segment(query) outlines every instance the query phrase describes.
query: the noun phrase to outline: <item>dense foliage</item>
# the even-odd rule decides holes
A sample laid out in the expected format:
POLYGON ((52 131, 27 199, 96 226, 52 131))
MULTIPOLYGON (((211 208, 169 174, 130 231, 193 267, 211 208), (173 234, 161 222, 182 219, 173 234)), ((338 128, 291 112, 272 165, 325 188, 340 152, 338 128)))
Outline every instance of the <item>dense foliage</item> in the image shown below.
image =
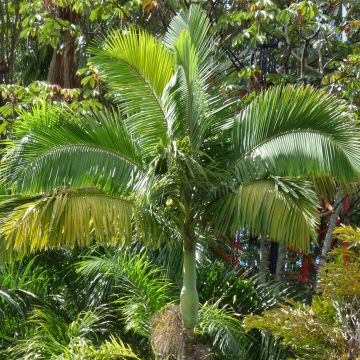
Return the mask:
POLYGON ((290 346, 299 357, 305 357, 315 359, 356 359, 360 351, 358 336, 360 321, 360 276, 359 231, 351 228, 338 228, 336 232, 342 244, 330 251, 329 256, 331 260, 323 269, 320 275, 320 296, 313 297, 311 305, 306 305, 298 303, 292 303, 274 310, 266 311, 260 316, 251 316, 246 318, 245 324, 248 329, 258 328, 265 331, 269 331, 276 336, 282 338, 284 343, 290 346))
POLYGON ((357 359, 360 355, 360 330, 359 203, 358 172, 360 165, 359 117, 360 111, 360 6, 357 0, 200 1, 44 0, 35 1, 7 0, 0 2, 0 133, 2 150, 0 168, 0 359, 245 359, 255 360, 316 359, 357 359))

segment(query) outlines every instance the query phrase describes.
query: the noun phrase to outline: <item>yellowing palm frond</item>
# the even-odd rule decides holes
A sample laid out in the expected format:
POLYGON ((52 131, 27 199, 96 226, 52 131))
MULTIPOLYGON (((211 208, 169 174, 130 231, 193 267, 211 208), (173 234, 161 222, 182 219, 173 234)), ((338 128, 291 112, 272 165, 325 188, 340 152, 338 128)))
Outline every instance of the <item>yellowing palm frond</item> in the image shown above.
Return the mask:
POLYGON ((107 195, 95 189, 73 189, 69 191, 55 191, 52 195, 18 206, 6 217, 2 219, 0 234, 6 239, 2 244, 2 256, 13 256, 13 252, 18 256, 34 251, 59 248, 63 246, 69 247, 90 245, 92 238, 101 244, 122 244, 132 238, 132 220, 134 209, 133 203, 127 199, 115 196, 107 195))

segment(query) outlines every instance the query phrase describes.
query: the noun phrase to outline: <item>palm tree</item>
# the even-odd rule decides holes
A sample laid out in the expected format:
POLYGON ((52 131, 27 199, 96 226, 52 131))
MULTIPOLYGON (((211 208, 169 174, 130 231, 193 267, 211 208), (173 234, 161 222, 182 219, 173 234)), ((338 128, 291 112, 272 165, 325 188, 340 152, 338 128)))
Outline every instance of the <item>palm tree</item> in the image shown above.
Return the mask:
POLYGON ((196 280, 196 251, 198 240, 232 235, 236 229, 243 227, 274 240, 307 250, 317 224, 317 199, 312 182, 313 178, 352 180, 359 167, 359 141, 356 128, 345 105, 327 93, 308 87, 297 86, 275 87, 262 93, 235 117, 231 99, 226 98, 217 86, 220 70, 218 41, 204 12, 196 5, 174 17, 162 42, 141 30, 115 31, 102 41, 100 48, 93 48, 91 62, 107 85, 118 108, 83 114, 62 111, 48 106, 35 108, 31 113, 22 113, 22 120, 14 125, 14 135, 3 158, 1 171, 4 182, 14 195, 3 199, 1 233, 4 238, 1 254, 9 259, 34 251, 53 248, 89 245, 94 239, 100 244, 121 244, 135 239, 161 246, 165 241, 180 240, 183 245, 183 285, 180 298, 180 310, 185 333, 191 334, 197 322, 199 304, 196 280))

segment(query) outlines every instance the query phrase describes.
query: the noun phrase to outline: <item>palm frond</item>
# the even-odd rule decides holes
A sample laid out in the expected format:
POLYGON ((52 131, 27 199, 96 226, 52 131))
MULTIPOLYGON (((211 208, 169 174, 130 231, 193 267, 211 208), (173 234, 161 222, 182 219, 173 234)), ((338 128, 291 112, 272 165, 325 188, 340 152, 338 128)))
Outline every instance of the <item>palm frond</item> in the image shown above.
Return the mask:
POLYGON ((148 337, 150 333, 150 320, 152 315, 173 301, 171 290, 171 284, 168 279, 161 275, 162 269, 156 268, 143 257, 139 258, 133 257, 129 262, 127 272, 123 274, 121 288, 125 292, 115 303, 126 322, 125 328, 129 331, 133 331, 138 334, 148 337))
POLYGON ((314 177, 310 178, 310 181, 313 182, 314 186, 316 192, 330 202, 335 199, 337 194, 341 194, 356 195, 359 190, 359 174, 351 181, 339 180, 328 176, 324 177, 314 177))
POLYGON ((0 280, 1 284, 0 295, 0 312, 5 313, 7 315, 11 315, 9 309, 6 305, 7 304, 22 316, 26 313, 26 307, 28 300, 37 302, 38 298, 36 294, 42 293, 43 295, 46 293, 49 280, 41 267, 36 266, 36 256, 27 261, 7 264, 0 267, 0 280))
POLYGON ((125 198, 108 195, 96 189, 90 188, 80 188, 76 189, 55 191, 50 195, 18 207, 2 220, 1 234, 5 239, 2 244, 3 250, 1 255, 12 257, 14 252, 20 257, 30 252, 48 249, 58 249, 64 246, 69 247, 90 245, 93 234, 99 244, 121 244, 132 238, 132 220, 134 209, 134 204, 125 198))
POLYGON ((116 295, 113 300, 125 321, 125 326, 128 331, 133 331, 138 334, 143 336, 148 337, 150 333, 150 322, 151 316, 172 302, 172 286, 169 280, 162 275, 163 269, 155 267, 151 262, 146 259, 145 255, 137 254, 131 255, 126 252, 121 252, 117 251, 112 256, 110 252, 106 252, 105 256, 91 256, 87 257, 78 264, 77 268, 80 273, 87 278, 92 279, 92 291, 97 287, 103 287, 110 283, 116 295))
POLYGON ((133 359, 140 360, 137 356, 133 351, 130 346, 126 344, 119 338, 114 336, 110 336, 109 340, 105 340, 99 347, 94 346, 92 343, 82 338, 77 338, 64 349, 64 353, 60 355, 53 358, 55 360, 81 360, 85 359, 102 360, 116 360, 133 359))
POLYGON ((291 358, 291 353, 282 343, 280 339, 276 339, 268 333, 262 332, 260 335, 260 340, 257 336, 258 342, 254 338, 249 348, 246 359, 249 360, 286 360, 291 358))
POLYGON ((189 37, 189 42, 193 48, 193 51, 197 59, 197 71, 203 83, 213 74, 217 66, 214 56, 216 52, 216 41, 215 36, 211 29, 210 21, 205 11, 199 5, 192 5, 189 10, 182 10, 174 17, 170 23, 168 31, 165 35, 164 40, 169 49, 173 51, 180 37, 185 36, 182 34, 187 33, 189 37))
POLYGON ((21 191, 22 195, 29 194, 31 195, 50 191, 54 188, 65 186, 86 186, 97 185, 112 192, 120 190, 124 192, 134 187, 136 175, 141 169, 141 159, 136 145, 130 136, 123 121, 114 112, 106 110, 88 115, 78 116, 49 108, 45 116, 39 117, 43 113, 42 109, 34 110, 33 114, 28 114, 24 117, 24 121, 14 129, 15 137, 4 158, 1 165, 1 172, 7 184, 16 186, 17 191, 21 191), (27 128, 29 133, 24 135, 27 128))
POLYGON ((180 140, 187 137, 191 149, 199 149, 204 139, 205 133, 214 121, 214 110, 211 110, 211 105, 214 105, 215 101, 207 92, 209 83, 209 79, 216 69, 216 62, 214 59, 216 51, 216 42, 214 37, 210 30, 210 24, 205 12, 199 6, 191 6, 190 11, 181 13, 174 18, 170 25, 170 29, 165 37, 165 41, 169 47, 174 51, 174 56, 177 67, 176 73, 166 89, 163 96, 166 104, 167 116, 174 137, 180 140))
POLYGON ((212 342, 212 346, 218 349, 230 359, 237 358, 241 358, 241 354, 243 354, 247 346, 249 339, 242 327, 242 322, 226 306, 220 307, 220 299, 219 301, 212 303, 207 302, 201 306, 199 313, 199 323, 197 331, 204 335, 209 336, 212 342))
POLYGON ((23 315, 23 310, 22 306, 23 304, 10 293, 12 292, 2 289, 0 289, 0 313, 3 317, 4 314, 2 301, 3 303, 3 301, 7 304, 14 309, 21 315, 23 315))
MULTIPOLYGON (((76 345, 83 344, 90 347, 95 356, 112 349, 110 342, 105 342, 102 347, 96 349, 92 341, 96 341, 98 335, 105 331, 103 330, 109 327, 107 317, 102 309, 95 309, 91 311, 82 312, 76 315, 73 320, 52 309, 48 308, 35 308, 32 313, 28 321, 29 331, 24 339, 20 340, 13 346, 6 350, 6 354, 11 358, 16 359, 24 359, 28 360, 36 358, 51 359, 63 359, 67 354, 74 355, 74 359, 80 359, 78 354, 74 353, 74 348, 80 350, 76 345)), ((125 346, 121 341, 117 340, 113 350, 119 350, 122 356, 136 356, 129 347, 125 346)), ((116 338, 110 338, 112 342, 116 338)), ((117 353, 109 354, 115 356, 117 353)))
POLYGON ((265 236, 269 236, 271 240, 281 242, 293 247, 303 249, 308 252, 310 242, 310 238, 316 239, 316 235, 315 231, 319 216, 318 211, 318 198, 309 183, 302 181, 273 177, 269 177, 264 179, 255 180, 237 187, 235 191, 229 193, 216 203, 215 207, 214 220, 215 228, 223 232, 230 228, 234 234, 237 229, 245 226, 251 231, 265 236))
POLYGON ((189 33, 183 32, 174 46, 175 50, 175 57, 177 60, 178 68, 175 76, 167 90, 167 116, 172 127, 173 136, 180 140, 187 136, 191 150, 200 148, 202 138, 199 133, 201 128, 200 125, 206 113, 206 109, 208 106, 208 97, 204 91, 204 84, 199 77, 198 70, 198 58, 190 37, 189 33))
POLYGON ((243 109, 235 120, 233 130, 233 148, 235 161, 233 165, 235 169, 246 157, 258 156, 263 160, 266 166, 273 175, 285 176, 329 176, 352 181, 359 166, 359 155, 357 150, 359 143, 357 128, 352 121, 351 116, 343 103, 324 91, 302 86, 293 87, 289 85, 285 87, 279 86, 261 93, 250 105, 243 109))
MULTIPOLYGON (((299 291, 297 287, 287 281, 280 282, 276 280, 265 280, 259 275, 258 275, 247 278, 243 276, 236 278, 232 291, 235 295, 234 305, 242 315, 253 314, 260 314, 267 310, 275 308, 289 300, 295 300, 305 295, 299 291)), ((230 295, 225 292, 224 297, 230 295)))
POLYGON ((102 49, 94 48, 90 51, 95 55, 90 59, 90 63, 98 68, 101 75, 109 86, 112 94, 118 99, 122 108, 128 116, 127 123, 131 133, 140 138, 144 155, 154 154, 160 141, 165 144, 168 142, 168 132, 163 103, 161 99, 162 93, 166 85, 170 80, 174 71, 173 57, 163 44, 151 35, 141 31, 136 32, 132 31, 113 31, 105 40, 102 49))
POLYGON ((34 326, 33 333, 29 332, 29 338, 18 341, 11 347, 6 350, 6 353, 9 358, 19 358, 29 360, 40 356, 44 358, 61 353, 63 348, 68 341, 66 334, 67 328, 67 322, 57 314, 48 310, 39 309, 35 309, 32 314, 29 320, 34 326))

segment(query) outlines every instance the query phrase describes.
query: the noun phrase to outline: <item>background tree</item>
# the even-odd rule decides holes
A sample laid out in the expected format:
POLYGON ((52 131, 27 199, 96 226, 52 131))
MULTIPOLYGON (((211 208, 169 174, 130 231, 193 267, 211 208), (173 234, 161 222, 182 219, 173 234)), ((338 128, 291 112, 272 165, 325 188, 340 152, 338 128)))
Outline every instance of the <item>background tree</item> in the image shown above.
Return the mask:
MULTIPOLYGON (((162 44, 152 36, 140 31, 113 33, 105 40, 101 49, 93 49, 94 56, 91 60, 109 86, 110 93, 119 104, 119 113, 108 111, 81 116, 44 107, 22 115, 22 121, 15 125, 14 136, 2 165, 2 172, 8 187, 13 189, 15 196, 4 203, 11 213, 3 219, 2 230, 6 252, 11 258, 13 249, 19 256, 30 251, 64 246, 88 245, 93 237, 101 244, 130 241, 135 223, 135 236, 144 241, 180 238, 183 244, 183 284, 180 300, 181 319, 189 340, 197 321, 199 303, 196 280, 196 251, 198 239, 204 236, 213 237, 219 234, 234 234, 236 230, 246 225, 252 231, 308 250, 310 236, 314 235, 317 218, 317 201, 311 182, 298 180, 298 176, 333 176, 340 179, 353 179, 359 165, 356 128, 344 106, 329 94, 309 88, 277 87, 261 94, 234 119, 230 108, 214 90, 217 70, 216 38, 205 14, 199 7, 192 7, 174 17, 162 44)), ((185 354, 193 352, 190 341, 185 341, 185 354)))

